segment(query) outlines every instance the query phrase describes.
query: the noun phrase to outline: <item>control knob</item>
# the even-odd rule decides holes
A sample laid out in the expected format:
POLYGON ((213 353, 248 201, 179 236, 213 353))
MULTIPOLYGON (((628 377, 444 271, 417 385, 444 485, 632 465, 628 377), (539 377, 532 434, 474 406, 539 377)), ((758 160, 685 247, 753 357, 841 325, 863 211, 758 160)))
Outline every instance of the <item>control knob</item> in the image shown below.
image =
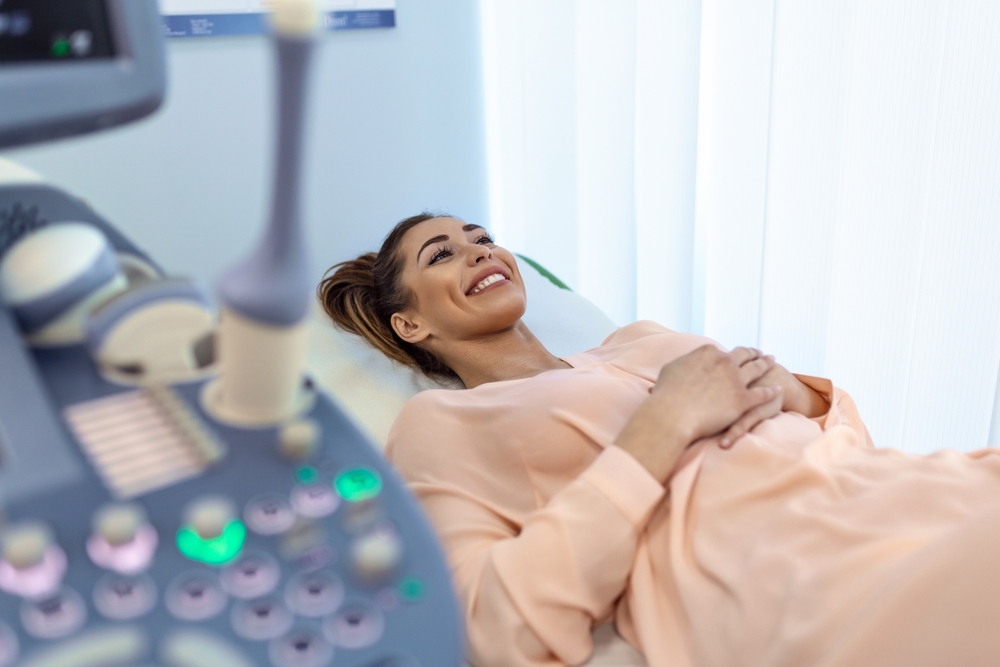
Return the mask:
POLYGON ((57 589, 66 570, 67 563, 65 553, 55 542, 51 531, 45 524, 35 521, 26 521, 14 525, 5 530, 2 536, 0 568, 0 588, 8 593, 25 597, 44 595, 57 589))
POLYGON ((130 504, 118 504, 105 507, 94 516, 94 532, 99 535, 111 546, 121 546, 133 541, 139 528, 146 523, 145 513, 138 506, 130 504))
POLYGON ((391 573, 399 563, 403 554, 402 544, 394 529, 382 526, 358 538, 353 544, 351 550, 351 557, 355 572, 360 576, 366 579, 378 579, 383 578, 391 573))
POLYGON ((236 518, 236 507, 226 498, 212 496, 203 498, 196 501, 189 507, 187 514, 187 523, 202 540, 209 540, 221 536, 226 526, 236 518))
POLYGON ((182 554, 193 560, 213 565, 219 565, 229 562, 238 556, 242 549, 246 536, 246 527, 237 517, 237 508, 230 499, 220 496, 204 496, 191 503, 186 510, 184 524, 177 534, 177 545, 182 554))
POLYGON ((87 550, 93 562, 99 566, 124 574, 136 574, 148 568, 155 553, 158 542, 157 532, 148 520, 145 512, 140 506, 133 503, 113 503, 103 507, 95 513, 92 522, 92 533, 87 543, 87 550))
POLYGON ((304 461, 313 457, 318 450, 321 433, 321 427, 316 421, 309 419, 299 419, 287 423, 279 431, 279 450, 284 457, 293 461, 304 461))
POLYGON ((18 570, 24 570, 42 563, 46 549, 52 544, 52 534, 43 524, 31 522, 20 525, 8 531, 3 540, 3 552, 4 560, 18 570))

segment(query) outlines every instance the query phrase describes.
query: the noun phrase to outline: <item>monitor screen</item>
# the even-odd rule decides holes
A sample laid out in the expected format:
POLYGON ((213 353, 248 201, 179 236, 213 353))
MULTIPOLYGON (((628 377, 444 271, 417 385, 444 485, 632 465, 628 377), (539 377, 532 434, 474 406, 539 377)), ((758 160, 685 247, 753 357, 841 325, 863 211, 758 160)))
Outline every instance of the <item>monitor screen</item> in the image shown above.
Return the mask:
POLYGON ((27 62, 111 58, 116 55, 113 42, 106 0, 0 0, 0 62, 27 62))

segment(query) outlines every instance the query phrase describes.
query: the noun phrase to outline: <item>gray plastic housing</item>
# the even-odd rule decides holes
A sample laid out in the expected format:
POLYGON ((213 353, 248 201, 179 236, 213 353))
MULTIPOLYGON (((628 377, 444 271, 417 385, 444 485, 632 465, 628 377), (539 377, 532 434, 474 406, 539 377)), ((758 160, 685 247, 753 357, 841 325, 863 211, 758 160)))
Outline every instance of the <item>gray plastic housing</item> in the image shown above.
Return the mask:
POLYGON ((79 61, 15 62, 0 65, 0 149, 101 130, 139 119, 155 111, 162 104, 166 87, 165 56, 157 0, 106 0, 112 38, 117 54, 114 58, 79 61))
POLYGON ((276 162, 271 210, 265 233, 254 251, 222 277, 219 285, 220 299, 225 306, 254 322, 274 327, 289 327, 301 322, 306 317, 312 299, 309 268, 301 217, 301 172, 307 81, 314 44, 312 38, 276 35, 274 39, 279 73, 278 116, 276 139, 276 162))

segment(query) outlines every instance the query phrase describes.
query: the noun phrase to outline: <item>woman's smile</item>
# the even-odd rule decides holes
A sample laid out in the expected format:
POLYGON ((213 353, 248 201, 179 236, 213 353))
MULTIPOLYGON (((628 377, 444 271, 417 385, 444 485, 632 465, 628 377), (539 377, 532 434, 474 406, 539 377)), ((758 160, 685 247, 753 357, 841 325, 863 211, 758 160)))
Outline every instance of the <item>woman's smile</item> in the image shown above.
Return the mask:
POLYGON ((473 279, 471 288, 466 291, 466 296, 474 296, 490 289, 503 286, 510 283, 510 278, 506 271, 500 266, 494 266, 486 269, 477 274, 473 279))

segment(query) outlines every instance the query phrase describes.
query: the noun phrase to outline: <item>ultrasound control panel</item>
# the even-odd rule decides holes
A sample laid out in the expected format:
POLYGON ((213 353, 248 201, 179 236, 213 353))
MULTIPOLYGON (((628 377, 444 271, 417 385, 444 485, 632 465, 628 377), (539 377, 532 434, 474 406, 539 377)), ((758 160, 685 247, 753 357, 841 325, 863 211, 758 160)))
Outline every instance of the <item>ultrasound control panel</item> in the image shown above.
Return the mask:
MULTIPOLYGON (((118 382, 95 362, 93 351, 83 344, 28 347, 14 313, 0 307, 0 596, 0 667, 457 667, 462 664, 462 634, 457 602, 442 551, 428 522, 396 474, 335 403, 316 389, 311 409, 281 424, 256 429, 223 424, 203 409, 203 389, 213 376, 211 350, 205 354, 203 373, 189 381, 162 384, 118 382)), ((157 265, 80 200, 45 184, 0 186, 0 255, 23 236, 70 222, 91 225, 105 234, 134 282, 156 278, 157 265)))

